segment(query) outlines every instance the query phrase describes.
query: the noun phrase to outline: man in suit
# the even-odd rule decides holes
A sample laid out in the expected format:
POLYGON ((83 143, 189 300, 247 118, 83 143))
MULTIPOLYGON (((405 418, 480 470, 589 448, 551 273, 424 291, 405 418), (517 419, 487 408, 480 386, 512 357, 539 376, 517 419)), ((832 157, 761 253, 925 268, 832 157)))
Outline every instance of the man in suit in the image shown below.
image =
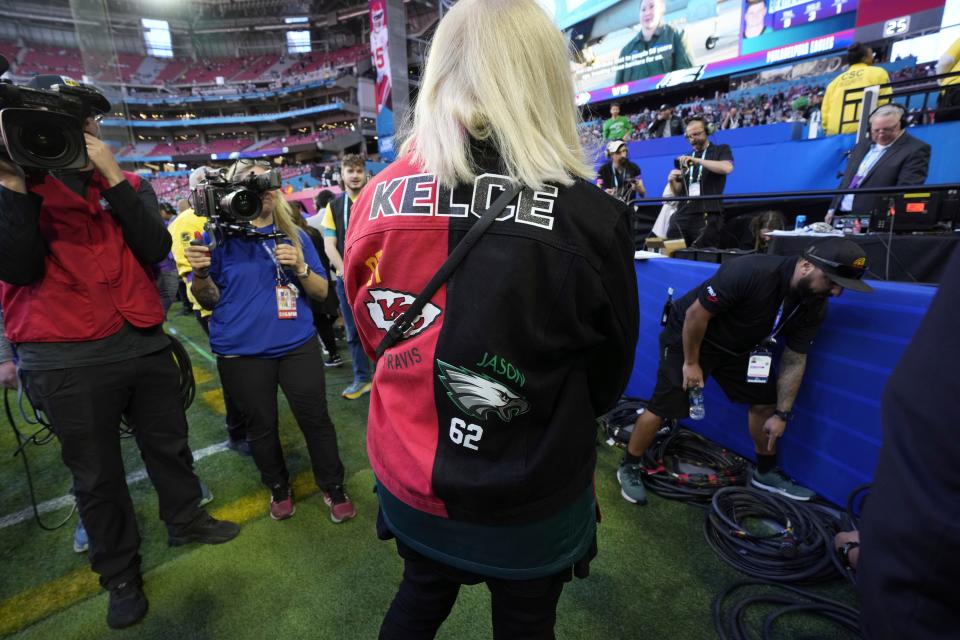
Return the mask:
MULTIPOLYGON (((905 114, 903 108, 895 104, 887 104, 876 109, 870 118, 870 139, 859 142, 852 150, 840 188, 851 189, 874 187, 922 185, 925 181, 928 173, 931 150, 929 145, 911 136, 904 130, 905 114)), ((834 216, 862 216, 869 215, 877 208, 884 206, 885 196, 847 194, 835 196, 826 216, 826 222, 832 223, 834 216)))

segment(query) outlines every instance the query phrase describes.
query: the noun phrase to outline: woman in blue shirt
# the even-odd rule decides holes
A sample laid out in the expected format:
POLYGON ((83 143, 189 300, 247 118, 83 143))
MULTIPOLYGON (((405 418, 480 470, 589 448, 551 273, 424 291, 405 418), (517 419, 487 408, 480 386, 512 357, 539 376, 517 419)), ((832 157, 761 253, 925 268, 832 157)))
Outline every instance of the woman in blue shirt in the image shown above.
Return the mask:
MULTIPOLYGON (((323 361, 316 336, 308 297, 322 300, 328 293, 328 278, 313 245, 293 221, 291 207, 277 191, 266 191, 262 197, 262 211, 251 223, 257 234, 222 234, 213 250, 205 245, 187 247, 185 254, 193 269, 192 291, 201 305, 214 311, 210 323, 210 345, 216 355, 221 380, 250 422, 247 439, 263 482, 271 490, 270 516, 277 521, 292 516, 295 510, 291 488, 278 433, 277 386, 282 389, 306 441, 315 478, 329 508, 332 521, 338 523, 357 515, 344 489, 344 469, 340 459, 335 430, 327 410, 323 361), (273 233, 281 233, 285 238, 273 240, 273 233)), ((269 168, 241 159, 226 172, 226 179, 233 181, 255 174, 265 174, 269 168)))

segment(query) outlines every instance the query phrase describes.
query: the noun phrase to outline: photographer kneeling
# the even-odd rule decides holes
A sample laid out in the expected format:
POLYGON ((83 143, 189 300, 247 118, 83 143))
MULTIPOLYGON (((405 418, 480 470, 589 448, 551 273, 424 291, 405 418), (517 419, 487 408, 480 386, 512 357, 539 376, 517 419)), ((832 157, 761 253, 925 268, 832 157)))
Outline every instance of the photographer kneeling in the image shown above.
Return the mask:
POLYGON ((317 341, 310 306, 303 294, 320 300, 329 294, 327 275, 309 238, 293 223, 291 207, 276 190, 281 186, 265 166, 241 159, 220 178, 214 174, 194 194, 197 214, 212 218, 214 248, 193 244, 184 252, 194 272, 191 290, 202 307, 214 310, 209 324, 211 349, 216 353, 221 380, 231 391, 241 412, 250 420, 246 437, 262 480, 272 493, 268 512, 275 521, 289 518, 295 511, 289 477, 279 439, 278 424, 277 385, 282 389, 305 438, 315 477, 336 524, 357 515, 344 490, 344 469, 339 456, 336 434, 327 410, 323 359, 317 341), (221 209, 230 197, 217 189, 237 190, 249 184, 260 199, 260 213, 248 223, 229 220, 237 216, 221 209), (263 178, 253 185, 254 176, 263 178))
MULTIPOLYGON (((109 102, 95 91, 58 76, 40 76, 31 81, 31 89, 53 96, 52 87, 69 87, 83 97, 80 119, 89 163, 73 171, 36 170, 52 149, 42 144, 33 145, 39 152, 18 161, 30 170, 0 159, 0 297, 9 341, 16 345, 23 381, 31 401, 41 406, 60 442, 63 462, 70 468, 79 512, 88 532, 90 565, 110 593, 106 623, 114 629, 132 625, 146 615, 148 604, 142 589, 138 528, 126 480, 120 445, 121 413, 129 417, 142 458, 158 496, 160 518, 167 524, 169 545, 227 542, 240 532, 237 524, 215 520, 199 507, 200 484, 192 469, 179 375, 168 337, 161 331, 164 314, 151 267, 170 252, 171 240, 158 211, 157 198, 147 182, 121 170, 108 147, 98 137, 96 117, 110 111, 109 102)), ((58 121, 38 109, 29 114, 34 120, 33 131, 61 133, 33 138, 50 144, 79 135, 79 131, 58 130, 58 121)), ((5 139, 29 140, 29 135, 5 130, 5 139)))

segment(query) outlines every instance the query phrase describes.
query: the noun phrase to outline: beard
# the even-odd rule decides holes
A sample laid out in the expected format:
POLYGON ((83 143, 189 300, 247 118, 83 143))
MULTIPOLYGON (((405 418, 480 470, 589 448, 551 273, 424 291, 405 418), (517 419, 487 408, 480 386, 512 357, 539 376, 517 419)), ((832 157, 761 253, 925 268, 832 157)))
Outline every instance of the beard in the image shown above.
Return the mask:
POLYGON ((814 291, 812 287, 812 275, 807 275, 800 279, 796 287, 796 291, 802 300, 819 300, 829 298, 829 291, 821 292, 814 291))

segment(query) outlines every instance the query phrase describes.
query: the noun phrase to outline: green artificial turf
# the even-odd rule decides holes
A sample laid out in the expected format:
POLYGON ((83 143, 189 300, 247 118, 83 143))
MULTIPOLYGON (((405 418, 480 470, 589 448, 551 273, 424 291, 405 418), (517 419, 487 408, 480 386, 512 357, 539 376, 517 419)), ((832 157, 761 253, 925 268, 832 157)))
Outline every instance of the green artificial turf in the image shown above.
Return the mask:
MULTIPOLYGON (((105 628, 106 594, 96 589, 84 556, 71 552, 74 518, 63 529, 45 533, 32 520, 0 530, 0 614, 0 629, 15 631, 12 637, 45 639, 98 638, 374 638, 400 578, 402 566, 391 543, 377 541, 374 530, 376 503, 364 441, 367 400, 345 401, 338 394, 352 379, 349 365, 326 371, 330 412, 336 425, 350 493, 360 513, 356 519, 337 526, 331 523, 320 495, 308 492, 310 467, 303 440, 281 395, 281 436, 291 474, 300 478, 296 516, 278 523, 266 516, 267 497, 252 461, 227 450, 197 461, 196 468, 216 496, 209 510, 247 514, 240 537, 222 546, 168 549, 153 487, 146 480, 130 487, 143 539, 141 550, 150 611, 143 622, 128 630, 115 632, 105 628), (81 584, 76 595, 64 592, 64 584, 81 584)), ((649 506, 638 507, 621 500, 615 474, 621 451, 599 444, 597 487, 604 519, 599 527, 600 552, 588 580, 575 580, 565 588, 559 607, 557 637, 573 639, 652 638, 681 639, 716 638, 710 614, 714 595, 742 576, 715 557, 702 538, 703 510, 652 496, 649 506)), ((195 368, 204 381, 198 384, 197 399, 188 414, 194 451, 224 441, 223 416, 202 398, 215 396, 218 385, 214 364, 188 347, 195 368)), ((461 640, 491 637, 488 592, 483 585, 464 588, 453 612, 437 637, 461 640)), ((11 429, 4 423, 0 435, 0 517, 29 505, 21 462, 10 455, 15 447, 11 429)), ((58 444, 28 448, 40 502, 63 495, 69 489, 69 477, 59 460, 58 444)), ((783 620, 780 637, 846 637, 833 627, 799 616, 783 620)), ((206 348, 206 340, 193 319, 171 314, 168 323, 187 339, 206 348)), ((853 604, 851 589, 840 581, 815 590, 853 604)), ((127 473, 142 468, 136 446, 130 440, 123 442, 127 473)), ((64 518, 67 509, 45 515, 45 522, 64 518)))

